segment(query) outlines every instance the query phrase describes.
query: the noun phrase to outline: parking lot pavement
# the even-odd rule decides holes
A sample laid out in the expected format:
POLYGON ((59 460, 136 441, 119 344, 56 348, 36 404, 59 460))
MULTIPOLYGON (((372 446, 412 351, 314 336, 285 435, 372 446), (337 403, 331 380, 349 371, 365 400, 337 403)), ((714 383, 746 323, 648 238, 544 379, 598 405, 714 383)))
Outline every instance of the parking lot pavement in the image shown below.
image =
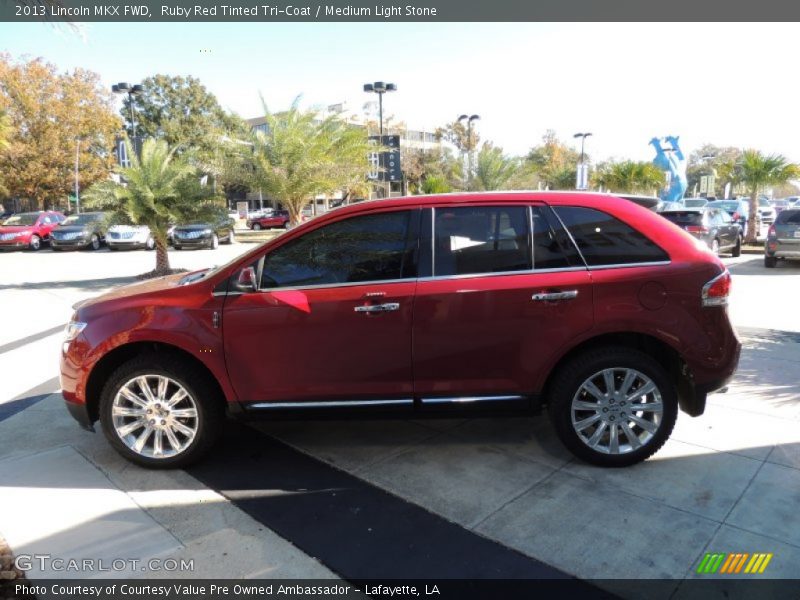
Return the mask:
MULTIPOLYGON (((408 502, 478 537, 581 578, 666 578, 672 580, 663 591, 664 597, 689 593, 681 581, 698 577, 695 570, 705 552, 774 552, 768 572, 771 577, 795 577, 800 556, 800 518, 796 509, 800 479, 800 327, 795 306, 800 282, 800 265, 788 263, 768 272, 757 255, 723 259, 733 274, 734 286, 730 312, 744 342, 740 368, 727 393, 710 395, 706 415, 694 419, 681 414, 671 440, 648 462, 623 470, 600 469, 577 462, 558 442, 546 418, 465 420, 291 421, 258 424, 249 429, 265 437, 264 448, 274 448, 276 439, 314 459, 314 471, 326 465, 371 488, 408 502)), ((53 330, 68 319, 72 302, 119 284, 153 267, 152 253, 54 253, 0 255, 0 303, 13 317, 0 332, 0 369, 6 385, 0 397, 0 486, 33 490, 33 503, 15 493, 14 514, 19 523, 34 522, 40 509, 42 480, 30 481, 18 461, 31 461, 29 471, 43 470, 58 457, 94 481, 106 482, 75 498, 81 505, 96 506, 82 522, 86 527, 101 525, 104 519, 130 516, 134 522, 152 522, 177 540, 177 549, 163 550, 177 557, 194 557, 207 577, 266 576, 334 576, 330 564, 305 537, 306 531, 271 522, 275 498, 308 496, 305 467, 291 473, 292 488, 239 492, 221 488, 210 476, 202 483, 185 471, 149 473, 122 461, 100 435, 82 432, 65 412, 58 395, 42 392, 42 384, 53 388, 60 334, 53 330), (100 497, 117 496, 115 513, 103 513, 100 497)), ((175 266, 197 268, 250 248, 237 245, 216 251, 170 252, 175 266)), ((330 504, 316 504, 312 513, 291 515, 296 524, 338 519, 330 504)), ((38 549, 63 541, 60 530, 44 531, 42 526, 32 541, 38 549)), ((352 530, 353 539, 381 560, 381 549, 371 546, 368 532, 352 530)), ((0 493, 0 533, 10 529, 5 523, 10 495, 0 493)), ((425 548, 426 529, 412 519, 407 525, 418 532, 420 548, 425 548)), ((636 587, 623 583, 616 591, 624 597, 637 597, 636 587)), ((103 553, 101 546, 87 545, 62 551, 103 553)), ((225 451, 237 453, 237 439, 225 451)))

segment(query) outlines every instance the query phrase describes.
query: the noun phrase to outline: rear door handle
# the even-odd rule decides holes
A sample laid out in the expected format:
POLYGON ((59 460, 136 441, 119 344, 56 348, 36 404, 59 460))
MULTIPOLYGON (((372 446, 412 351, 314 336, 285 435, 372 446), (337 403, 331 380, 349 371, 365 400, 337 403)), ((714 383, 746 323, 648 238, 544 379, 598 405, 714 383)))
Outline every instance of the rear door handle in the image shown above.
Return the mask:
POLYGON ((360 313, 375 313, 395 311, 399 310, 401 304, 397 303, 385 303, 383 304, 372 305, 356 306, 354 309, 355 312, 360 313))
POLYGON ((537 301, 551 301, 568 300, 576 298, 578 294, 578 290, 568 290, 570 291, 537 293, 532 295, 532 300, 537 301))

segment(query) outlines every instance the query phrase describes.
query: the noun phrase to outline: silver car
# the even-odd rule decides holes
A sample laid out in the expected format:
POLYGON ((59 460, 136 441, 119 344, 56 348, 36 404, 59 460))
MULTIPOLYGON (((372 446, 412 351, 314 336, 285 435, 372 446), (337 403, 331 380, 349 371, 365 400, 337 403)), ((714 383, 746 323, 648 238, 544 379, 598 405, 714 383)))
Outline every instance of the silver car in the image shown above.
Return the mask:
POLYGON ((114 225, 110 227, 106 236, 106 243, 110 250, 118 250, 122 248, 130 249, 137 248, 144 248, 152 251, 155 247, 155 241, 148 226, 114 225))
POLYGON ((796 209, 785 209, 778 214, 773 225, 769 229, 765 245, 764 263, 766 268, 775 268, 778 259, 800 259, 800 208, 796 209))

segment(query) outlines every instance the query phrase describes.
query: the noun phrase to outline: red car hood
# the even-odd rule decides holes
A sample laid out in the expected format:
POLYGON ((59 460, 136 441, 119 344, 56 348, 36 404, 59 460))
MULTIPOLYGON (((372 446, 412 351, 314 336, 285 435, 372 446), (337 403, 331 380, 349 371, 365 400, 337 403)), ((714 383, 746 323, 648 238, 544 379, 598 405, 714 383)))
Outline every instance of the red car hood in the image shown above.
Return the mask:
POLYGON ((75 310, 82 309, 110 301, 123 298, 130 299, 143 294, 149 294, 161 291, 171 290, 178 287, 178 282, 189 273, 178 273, 172 275, 156 278, 121 286, 114 289, 104 294, 78 302, 73 307, 75 310))

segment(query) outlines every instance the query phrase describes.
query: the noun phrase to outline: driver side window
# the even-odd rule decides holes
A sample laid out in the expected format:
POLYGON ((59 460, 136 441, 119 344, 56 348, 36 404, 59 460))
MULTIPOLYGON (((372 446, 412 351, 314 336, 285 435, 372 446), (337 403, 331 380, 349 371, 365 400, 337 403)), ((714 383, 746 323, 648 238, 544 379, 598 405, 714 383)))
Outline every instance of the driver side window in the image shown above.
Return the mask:
POLYGON ((260 289, 268 289, 281 287, 320 286, 342 283, 356 283, 417 277, 413 261, 413 243, 409 243, 409 224, 411 212, 406 210, 353 217, 336 222, 313 231, 286 244, 266 255, 263 266, 260 289))

